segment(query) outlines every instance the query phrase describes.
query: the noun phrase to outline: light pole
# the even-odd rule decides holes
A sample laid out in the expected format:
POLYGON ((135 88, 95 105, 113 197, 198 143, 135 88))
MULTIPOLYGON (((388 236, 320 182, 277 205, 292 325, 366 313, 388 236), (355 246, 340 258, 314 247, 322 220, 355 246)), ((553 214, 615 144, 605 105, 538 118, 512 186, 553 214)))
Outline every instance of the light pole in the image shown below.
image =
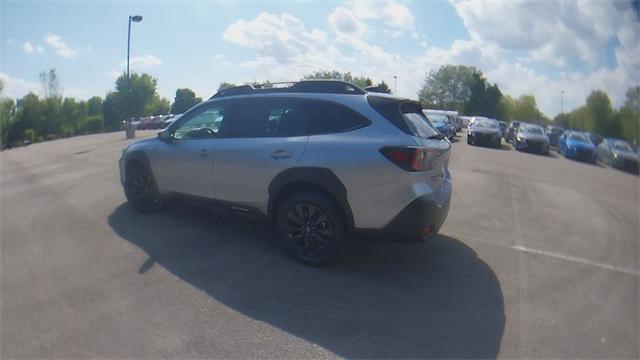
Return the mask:
POLYGON ((127 82, 128 84, 129 77, 129 73, 130 51, 131 25, 132 21, 135 22, 141 22, 143 18, 143 17, 139 15, 135 15, 133 16, 129 16, 128 27, 128 32, 127 53, 127 82))
POLYGON ((135 15, 133 16, 129 16, 128 23, 128 29, 127 52, 127 66, 126 75, 127 91, 125 100, 126 104, 126 117, 127 124, 126 129, 126 138, 134 138, 135 136, 131 122, 130 92, 130 51, 131 25, 132 21, 134 22, 138 22, 142 21, 143 17, 139 15, 135 15))
POLYGON ((393 76, 394 80, 394 95, 398 96, 397 95, 397 76, 395 75, 393 76))
POLYGON ((561 114, 563 114, 563 102, 564 90, 561 90, 561 114))

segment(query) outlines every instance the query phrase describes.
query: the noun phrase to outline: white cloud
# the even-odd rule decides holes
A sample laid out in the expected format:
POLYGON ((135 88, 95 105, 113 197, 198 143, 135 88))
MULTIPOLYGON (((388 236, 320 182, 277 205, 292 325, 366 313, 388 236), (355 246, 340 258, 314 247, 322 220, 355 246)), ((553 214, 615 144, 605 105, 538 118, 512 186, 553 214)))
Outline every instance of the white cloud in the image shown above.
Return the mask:
MULTIPOLYGON (((148 55, 130 58, 130 69, 146 69, 158 66, 162 64, 162 60, 156 56, 150 54, 148 55)), ((121 66, 126 67, 126 59, 121 64, 121 66)))
POLYGON ((370 19, 381 20, 387 25, 394 28, 402 30, 408 30, 414 27, 415 19, 408 7, 393 0, 379 0, 375 1, 367 0, 358 0, 353 2, 352 11, 359 19, 370 19))
POLYGON ((62 39, 60 35, 50 33, 45 35, 45 42, 54 49, 59 56, 66 58, 70 58, 74 57, 78 55, 78 51, 72 48, 66 43, 62 39))
POLYGON ((0 72, 0 80, 3 84, 3 91, 2 96, 5 97, 17 98, 21 97, 30 92, 37 94, 41 94, 41 87, 39 83, 26 80, 19 78, 11 77, 7 74, 0 72))
POLYGON ((25 53, 30 54, 35 52, 35 48, 33 46, 30 42, 26 42, 22 44, 22 49, 25 53))
POLYGON ((356 36, 361 36, 369 31, 367 27, 351 10, 344 7, 338 7, 329 17, 329 23, 333 31, 338 35, 347 37, 356 36))
POLYGON ((39 54, 43 54, 44 52, 44 48, 40 45, 35 46, 30 42, 26 42, 22 44, 22 49, 25 53, 30 54, 36 53, 39 54))

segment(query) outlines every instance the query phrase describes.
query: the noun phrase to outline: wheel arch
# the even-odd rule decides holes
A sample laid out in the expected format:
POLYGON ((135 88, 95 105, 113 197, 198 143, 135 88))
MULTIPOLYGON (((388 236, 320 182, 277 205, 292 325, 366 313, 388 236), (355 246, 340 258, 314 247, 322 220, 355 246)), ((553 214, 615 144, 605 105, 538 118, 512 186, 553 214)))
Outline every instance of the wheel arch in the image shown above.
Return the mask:
POLYGON ((319 192, 326 195, 337 204, 344 216, 349 231, 354 228, 354 222, 353 215, 348 201, 346 188, 337 176, 329 169, 316 167, 298 167, 285 170, 280 173, 273 179, 268 188, 269 196, 267 214, 271 219, 275 219, 279 207, 288 194, 298 191, 310 190, 319 192))

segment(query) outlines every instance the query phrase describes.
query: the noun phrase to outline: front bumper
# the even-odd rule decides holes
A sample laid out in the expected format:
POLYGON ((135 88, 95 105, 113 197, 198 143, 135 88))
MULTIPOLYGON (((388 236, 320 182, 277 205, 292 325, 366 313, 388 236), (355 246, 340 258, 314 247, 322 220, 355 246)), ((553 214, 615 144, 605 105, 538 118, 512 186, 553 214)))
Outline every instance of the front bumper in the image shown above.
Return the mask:
POLYGON ((546 142, 542 141, 525 139, 521 140, 516 140, 516 148, 527 151, 533 152, 544 153, 548 151, 549 146, 546 142))
POLYGON ((468 137, 472 140, 473 143, 480 144, 485 144, 494 145, 501 141, 501 137, 500 134, 495 134, 475 132, 470 132, 472 133, 468 133, 468 137))
POLYGON ((632 173, 637 174, 638 174, 639 170, 639 164, 637 160, 624 158, 623 157, 619 157, 615 159, 614 158, 613 165, 614 167, 621 170, 632 173))
POLYGON ((370 240, 374 240, 394 242, 421 242, 426 240, 434 235, 439 231, 445 220, 448 214, 452 190, 452 184, 450 180, 445 180, 435 194, 422 196, 415 199, 411 202, 391 220, 389 224, 380 229, 355 229, 355 233, 360 237, 370 240))
POLYGON ((591 162, 593 163, 597 161, 597 155, 596 151, 588 148, 572 147, 567 147, 565 154, 569 158, 581 161, 591 162))

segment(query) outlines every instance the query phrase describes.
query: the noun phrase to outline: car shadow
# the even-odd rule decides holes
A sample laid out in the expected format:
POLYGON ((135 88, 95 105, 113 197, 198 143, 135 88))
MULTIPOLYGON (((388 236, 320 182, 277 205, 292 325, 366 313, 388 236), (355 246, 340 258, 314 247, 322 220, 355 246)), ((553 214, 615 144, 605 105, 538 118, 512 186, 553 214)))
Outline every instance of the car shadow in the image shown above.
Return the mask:
POLYGON ((268 225, 230 216, 218 214, 200 207, 180 204, 165 212, 142 215, 123 203, 108 217, 108 223, 117 235, 146 252, 149 256, 132 276, 142 276, 154 266, 161 266, 182 280, 205 292, 214 299, 247 316, 269 324, 346 358, 495 358, 498 354, 505 326, 504 301, 499 281, 492 269, 468 246, 456 239, 440 234, 424 244, 356 243, 344 259, 336 264, 321 268, 304 266, 294 261, 283 251, 268 225))

